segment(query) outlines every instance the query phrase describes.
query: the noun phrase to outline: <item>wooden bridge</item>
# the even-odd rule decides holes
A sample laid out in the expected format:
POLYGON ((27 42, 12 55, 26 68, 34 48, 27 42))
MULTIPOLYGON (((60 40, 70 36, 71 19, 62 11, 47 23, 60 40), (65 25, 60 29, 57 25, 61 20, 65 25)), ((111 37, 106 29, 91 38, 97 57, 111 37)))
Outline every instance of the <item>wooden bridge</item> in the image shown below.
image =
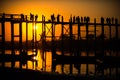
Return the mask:
MULTIPOLYGON (((102 54, 103 53, 107 50, 108 52, 110 49, 109 56, 112 56, 111 51, 116 51, 116 56, 119 56, 119 47, 120 43, 119 34, 118 32, 120 28, 119 29, 120 25, 118 22, 118 19, 113 17, 111 18, 105 18, 101 17, 100 22, 96 22, 96 17, 92 23, 90 17, 72 16, 70 16, 69 21, 64 21, 64 17, 59 15, 59 13, 56 17, 53 13, 50 18, 47 21, 44 15, 42 15, 42 21, 38 20, 38 15, 34 15, 30 13, 30 15, 18 14, 10 14, 0 13, 1 32, 0 37, 1 40, 0 45, 1 46, 0 49, 2 54, 5 54, 5 49, 6 45, 4 44, 6 43, 5 36, 5 24, 6 22, 10 22, 11 26, 11 45, 12 53, 14 52, 15 46, 14 38, 19 38, 19 49, 21 53, 23 49, 23 45, 22 36, 23 35, 22 30, 23 26, 22 25, 23 22, 26 23, 26 51, 28 48, 28 24, 31 23, 33 28, 38 24, 42 24, 42 26, 40 26, 42 30, 42 33, 44 33, 44 37, 43 35, 42 38, 41 42, 42 42, 41 48, 44 50, 46 49, 46 45, 49 46, 47 45, 51 46, 49 48, 52 52, 52 58, 53 64, 55 61, 53 60, 58 60, 59 62, 61 58, 67 59, 69 60, 71 56, 75 59, 74 55, 75 56, 80 56, 76 58, 80 59, 79 60, 84 62, 86 59, 95 61, 96 60, 96 56, 106 55, 107 54, 102 54), (19 24, 19 35, 14 34, 15 29, 13 28, 15 27, 14 24, 19 24), (56 31, 57 25, 59 25, 61 34, 56 36, 56 31), (81 51, 85 50, 87 54, 85 58, 81 56, 81 51), (89 53, 91 50, 94 51, 94 55, 95 57, 89 57, 89 53), (56 56, 57 50, 58 48, 61 52, 61 56, 56 56), (69 51, 70 55, 69 58, 67 55, 67 57, 63 54, 67 51, 69 51), (108 33, 109 32, 107 36, 109 36, 106 40, 105 36, 106 30, 105 28, 107 28, 108 33), (85 32, 85 37, 82 37, 82 32, 85 32), (98 29, 98 27, 100 31, 99 33, 101 34, 97 34, 98 29), (80 29, 84 26, 85 30, 80 29), (92 25, 93 29, 93 30, 90 29, 92 25), (47 41, 49 37, 50 41, 47 41), (101 54, 97 54, 97 52, 100 53, 102 53, 101 54), (114 31, 111 29, 114 28, 114 31), (114 34, 114 37, 111 36, 114 34), (50 26, 48 25, 46 24, 50 24, 50 26), (56 38, 60 37, 59 38, 59 39, 56 38), (76 33, 73 32, 75 31, 76 33), (74 29, 75 28, 77 29, 74 29)), ((37 48, 38 50, 37 43, 37 31, 34 29, 32 29, 32 43, 32 48, 36 53, 37 55, 37 48)), ((71 64, 70 70, 72 70, 72 66, 71 64)), ((88 62, 88 60, 86 64, 90 63, 88 62)), ((104 61, 108 59, 103 60, 104 61)), ((62 64, 64 62, 63 60, 62 64)), ((109 58, 112 59, 114 58, 109 58)), ((87 68, 88 70, 88 65, 87 68)))

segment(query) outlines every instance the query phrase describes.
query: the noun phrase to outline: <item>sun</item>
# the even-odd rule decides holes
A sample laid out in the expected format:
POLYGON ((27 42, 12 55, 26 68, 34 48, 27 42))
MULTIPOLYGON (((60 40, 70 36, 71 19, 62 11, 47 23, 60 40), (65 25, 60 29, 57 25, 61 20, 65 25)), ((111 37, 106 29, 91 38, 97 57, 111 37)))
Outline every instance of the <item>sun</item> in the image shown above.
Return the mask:
POLYGON ((34 26, 34 30, 37 30, 38 28, 38 26, 34 26))

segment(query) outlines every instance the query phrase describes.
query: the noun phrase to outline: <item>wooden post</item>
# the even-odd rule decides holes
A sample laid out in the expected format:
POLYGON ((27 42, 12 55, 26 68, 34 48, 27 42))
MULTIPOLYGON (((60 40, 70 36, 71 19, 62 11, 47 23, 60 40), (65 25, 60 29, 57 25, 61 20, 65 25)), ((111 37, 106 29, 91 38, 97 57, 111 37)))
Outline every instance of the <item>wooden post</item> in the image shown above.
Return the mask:
POLYGON ((37 26, 36 27, 37 22, 36 24, 37 18, 38 16, 36 14, 35 18, 34 27, 34 36, 35 34, 34 39, 35 37, 34 42, 34 49, 35 51, 34 50, 36 57, 37 55, 37 28, 36 30, 37 26))
MULTIPOLYGON (((61 38, 62 38, 61 41, 61 51, 63 56, 64 54, 64 45, 62 44, 64 44, 63 40, 64 36, 63 38, 64 34, 64 26, 63 22, 64 24, 63 17, 62 15, 62 24, 61 33, 62 31, 61 38)), ((62 68, 62 74, 64 71, 64 65, 62 64, 61 70, 62 68)))
MULTIPOLYGON (((80 43, 80 17, 78 15, 78 32, 77 36, 78 34, 77 39, 77 56, 81 56, 81 52, 80 43)), ((80 75, 80 70, 81 64, 78 64, 78 72, 80 75)))
MULTIPOLYGON (((26 20, 25 18, 26 22, 26 51, 28 51, 28 25, 27 14, 26 16, 26 20)), ((26 69, 28 69, 28 63, 26 63, 26 69)))
POLYGON ((46 50, 46 44, 45 46, 46 42, 46 30, 45 21, 45 17, 46 16, 42 15, 42 22, 43 20, 42 27, 42 34, 43 34, 45 35, 41 38, 43 38, 42 43, 42 50, 43 60, 43 64, 42 62, 43 66, 43 70, 46 71, 46 53, 45 48, 46 50))
MULTIPOLYGON (((97 45, 96 38, 96 17, 94 20, 94 35, 95 39, 94 44, 94 49, 95 59, 96 57, 96 49, 97 45)), ((97 68, 96 70, 97 64, 95 64, 95 74, 96 76, 96 72, 97 68)))
POLYGON ((109 29, 110 33, 109 31, 110 41, 112 37, 112 35, 111 31, 112 33, 111 28, 111 20, 109 20, 109 29))
MULTIPOLYGON (((111 22, 110 18, 108 19, 109 21, 108 25, 109 23, 109 36, 110 44, 112 41, 111 39, 112 35, 111 31, 112 33, 111 28, 111 22)), ((109 74, 111 77, 111 68, 109 68, 109 74)), ((112 45, 110 45, 110 56, 112 56, 111 53, 111 49, 112 45)))
POLYGON ((77 55, 79 55, 80 50, 79 52, 79 47, 80 43, 79 45, 80 35, 80 17, 78 15, 78 25, 77 38, 77 55))
POLYGON ((12 21, 13 17, 13 15, 11 15, 11 41, 12 47, 11 45, 12 51, 12 55, 14 52, 14 22, 12 21))
POLYGON ((35 46, 36 52, 35 50, 37 56, 37 33, 36 24, 36 20, 35 22, 35 27, 34 25, 35 29, 35 46))
POLYGON ((20 22, 19 25, 19 39, 20 49, 22 49, 22 22, 20 22))
POLYGON ((44 17, 43 19, 44 16, 42 14, 42 32, 43 34, 43 29, 44 23, 43 25, 44 21, 44 17))
POLYGON ((61 36, 61 46, 62 50, 61 48, 62 52, 62 55, 64 55, 64 49, 63 40, 64 36, 63 38, 64 32, 64 26, 63 22, 64 24, 63 19, 63 15, 62 18, 62 24, 61 33, 62 31, 61 36))
MULTIPOLYGON (((14 23, 13 22, 11 22, 11 42, 13 47, 14 42, 14 23)), ((12 48, 14 48, 12 47, 12 48)))
MULTIPOLYGON (((102 59, 104 56, 104 19, 105 18, 101 17, 101 25, 102 31, 101 35, 102 39, 101 52, 100 54, 102 54, 102 59)), ((103 76, 104 74, 104 69, 102 72, 103 76)))
MULTIPOLYGON (((43 56, 42 57, 44 61, 44 55, 43 45, 42 41, 43 42, 41 35, 40 34, 41 40, 41 44, 42 42, 41 47, 42 51, 41 49, 42 53, 41 53, 43 56)), ((42 35, 44 31, 44 16, 42 14, 42 35)), ((43 60, 42 62, 42 67, 44 71, 44 62, 43 60)))
POLYGON ((27 47, 26 48, 28 49, 28 26, 27 15, 26 18, 26 45, 27 47))
POLYGON ((5 14, 3 12, 2 21, 2 54, 5 54, 5 14))
MULTIPOLYGON (((5 54, 5 14, 3 13, 3 16, 2 16, 2 24, 1 25, 3 26, 1 28, 2 28, 2 34, 1 37, 2 37, 2 46, 0 47, 2 49, 2 53, 4 55, 5 54), (2 48, 1 47, 2 47, 2 48)), ((4 62, 2 62, 2 67, 4 67, 5 65, 4 62)))
MULTIPOLYGON (((69 23, 69 27, 70 31, 69 29, 70 33, 69 32, 70 36, 70 44, 69 42, 70 46, 70 53, 71 51, 70 56, 72 56, 73 52, 73 42, 72 37, 73 39, 72 30, 72 17, 71 15, 69 23)), ((72 74, 72 64, 70 64, 70 74, 72 74)))
MULTIPOLYGON (((56 49, 54 39, 55 34, 54 33, 54 21, 55 23, 54 19, 54 15, 55 14, 51 15, 52 25, 51 27, 52 31, 51 29, 52 37, 51 49, 52 53, 52 61, 53 63, 53 59, 57 58, 56 57, 56 49)), ((54 67, 54 69, 52 69, 54 73, 55 70, 55 67, 57 66, 53 65, 54 67)))
MULTIPOLYGON (((89 46, 88 41, 89 41, 88 38, 88 22, 87 18, 83 18, 87 20, 85 20, 86 22, 86 42, 87 40, 86 44, 86 48, 87 58, 88 56, 89 51, 88 50, 89 46)), ((86 75, 88 75, 88 62, 86 65, 86 75)))
MULTIPOLYGON (((15 48, 14 45, 14 21, 12 19, 13 19, 13 15, 11 15, 11 42, 12 46, 11 45, 12 51, 12 53, 10 54, 15 55, 14 48, 15 48)), ((12 69, 13 68, 15 63, 14 60, 11 64, 12 69)))
MULTIPOLYGON (((19 46, 20 56, 22 52, 22 22, 20 20, 19 25, 19 46)), ((22 62, 20 62, 20 68, 22 68, 22 62)))
MULTIPOLYGON (((116 45, 115 43, 116 49, 116 53, 117 51, 116 56, 120 55, 119 54, 118 49, 119 51, 119 45, 117 43, 119 42, 118 33, 119 35, 118 30, 118 19, 115 19, 115 23, 116 33, 116 45)), ((116 68, 116 76, 119 76, 119 68, 116 68)))
MULTIPOLYGON (((28 23, 27 16, 26 14, 24 21, 25 19, 26 25, 26 51, 28 55, 28 23)), ((26 62, 26 69, 28 69, 28 62, 26 62)))
POLYGON ((72 15, 69 22, 69 27, 70 31, 69 29, 70 33, 69 31, 70 37, 70 42, 71 46, 70 44, 71 56, 72 56, 73 44, 73 36, 72 32, 73 34, 72 29, 72 15))
POLYGON ((116 31, 116 39, 118 39, 118 19, 115 19, 115 23, 116 31))
MULTIPOLYGON (((111 31, 112 33, 111 28, 111 21, 109 17, 108 20, 109 24, 108 22, 109 28, 109 39, 111 44, 112 40, 111 42, 112 35, 111 31)), ((110 47, 110 57, 111 55, 111 50, 112 44, 110 47)))
POLYGON ((46 70, 46 50, 45 52, 46 46, 45 48, 46 44, 45 46, 46 42, 47 38, 46 40, 47 37, 46 32, 46 28, 45 24, 46 26, 45 22, 46 24, 45 19, 45 15, 44 17, 44 27, 45 35, 44 39, 45 37, 44 41, 45 39, 44 44, 44 51, 43 55, 44 53, 45 64, 44 62, 45 66, 45 72, 46 70))
POLYGON ((46 69, 46 59, 45 46, 46 36, 46 32, 45 21, 45 17, 46 16, 42 15, 42 34, 44 35, 41 35, 42 45, 41 44, 42 54, 42 59, 43 57, 42 66, 44 72, 46 69))

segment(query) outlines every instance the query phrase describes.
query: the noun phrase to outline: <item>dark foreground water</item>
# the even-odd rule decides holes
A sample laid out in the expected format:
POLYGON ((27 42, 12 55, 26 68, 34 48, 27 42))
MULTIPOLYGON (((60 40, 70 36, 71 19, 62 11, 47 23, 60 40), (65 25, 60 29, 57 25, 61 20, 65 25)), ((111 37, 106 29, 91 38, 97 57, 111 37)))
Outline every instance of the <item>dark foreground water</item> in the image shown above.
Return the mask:
MULTIPOLYGON (((47 51, 44 53, 42 53, 40 49, 37 51, 37 56, 32 57, 33 60, 37 60, 35 61, 27 60, 25 64, 24 62, 21 67, 21 64, 20 63, 22 62, 18 61, 14 61, 14 63, 10 61, 6 62, 4 62, 4 65, 1 61, 0 64, 0 66, 9 67, 17 68, 28 69, 36 70, 41 71, 51 72, 54 71, 60 74, 71 74, 71 70, 70 72, 71 69, 70 69, 72 65, 72 74, 77 74, 86 75, 88 73, 88 75, 95 75, 95 73, 98 74, 102 74, 102 71, 97 70, 99 71, 97 71, 95 67, 97 66, 94 64, 78 64, 77 66, 73 64, 57 64, 54 69, 56 70, 53 70, 52 59, 52 55, 51 51, 47 51), (87 70, 88 67, 88 71, 87 70)), ((104 75, 117 75, 119 73, 120 75, 120 67, 113 67, 109 68, 110 67, 106 68, 103 69, 104 75)), ((31 50, 26 51, 28 52, 28 55, 36 54, 36 53, 31 50)), ((11 54, 11 50, 5 50, 5 54, 11 54)), ((86 52, 82 51, 84 52, 81 52, 81 56, 85 56, 87 55, 86 52)), ((15 55, 19 55, 19 53, 20 55, 19 50, 15 50, 15 55)), ((90 56, 94 56, 94 52, 90 52, 89 55, 90 56)), ((70 54, 71 53, 66 53, 63 55, 65 55, 69 56, 70 54)), ((116 55, 115 52, 110 53, 114 56, 116 55)), ((57 54, 59 55, 62 53, 58 51, 57 50, 57 54)), ((106 52, 106 55, 109 55, 109 52, 106 52)))

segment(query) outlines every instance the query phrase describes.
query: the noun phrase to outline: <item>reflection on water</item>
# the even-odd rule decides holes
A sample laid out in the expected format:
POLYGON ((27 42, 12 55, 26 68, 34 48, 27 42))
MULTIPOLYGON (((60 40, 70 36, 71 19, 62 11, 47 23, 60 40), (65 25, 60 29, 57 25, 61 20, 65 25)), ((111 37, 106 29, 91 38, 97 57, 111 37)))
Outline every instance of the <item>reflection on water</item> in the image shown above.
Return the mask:
MULTIPOLYGON (((43 55, 39 49, 37 52, 37 56, 34 56, 33 59, 37 60, 37 64, 35 61, 31 61, 29 60, 28 59, 27 64, 22 65, 22 69, 23 68, 26 69, 24 68, 28 69, 39 70, 43 70, 44 66, 44 64, 43 66, 44 62, 42 58, 43 56, 41 55, 43 55)), ((51 64, 52 66, 51 57, 52 59, 51 55, 52 57, 51 52, 47 52, 44 54, 46 57, 46 63, 45 67, 46 65, 45 70, 46 71, 50 72, 51 70, 51 64)), ((15 63, 14 67, 16 68, 20 68, 20 61, 15 61, 15 63)), ((5 62, 4 66, 7 67, 12 67, 12 62, 5 62)), ((28 52, 28 55, 31 55, 36 53, 31 50, 26 51, 28 52)), ((5 50, 6 55, 7 54, 11 54, 11 50, 5 50)), ((19 50, 15 50, 15 55, 19 55, 19 53, 20 55, 19 50)), ((2 64, 1 63, 1 65, 2 65, 2 64)))
MULTIPOLYGON (((46 52, 45 51, 44 55, 40 49, 38 50, 37 51, 37 56, 34 56, 33 59, 38 61, 33 61, 27 60, 26 64, 23 64, 22 67, 24 69, 30 69, 42 71, 52 72, 52 53, 50 51, 46 52)), ((86 71, 88 67, 88 74, 95 74, 95 66, 97 65, 93 64, 87 64, 89 65, 85 64, 83 64, 79 65, 81 64, 76 65, 72 64, 72 74, 86 74, 87 71, 86 71)), ((57 64, 55 67, 55 72, 57 72, 61 74, 63 73, 68 74, 70 74, 70 64, 57 64)), ((16 68, 20 68, 20 61, 16 61, 14 62, 5 62, 4 65, 6 67, 10 67, 14 66, 16 68)), ((119 68, 115 69, 117 68, 112 68, 110 69, 108 68, 104 70, 104 74, 106 75, 110 73, 110 70, 112 70, 112 71, 111 75, 112 74, 116 73, 117 70, 120 70, 119 68)), ((28 55, 31 55, 36 53, 31 50, 26 51, 28 52, 28 55)), ((5 50, 6 55, 7 54, 11 54, 11 50, 5 50)), ((19 55, 20 54, 19 50, 15 50, 15 55, 19 55)), ((86 52, 81 52, 81 56, 85 56, 87 55, 86 52)), ((94 56, 94 53, 92 52, 88 55, 90 56, 94 56)), ((57 54, 59 55, 61 54, 58 50, 57 54)), ((109 55, 109 52, 107 52, 106 55, 109 55)), ((71 55, 68 53, 66 53, 66 55, 71 55)), ((0 63, 0 66, 2 66, 2 63, 0 63)), ((116 55, 112 53, 114 52, 110 52, 114 55, 116 55)))

